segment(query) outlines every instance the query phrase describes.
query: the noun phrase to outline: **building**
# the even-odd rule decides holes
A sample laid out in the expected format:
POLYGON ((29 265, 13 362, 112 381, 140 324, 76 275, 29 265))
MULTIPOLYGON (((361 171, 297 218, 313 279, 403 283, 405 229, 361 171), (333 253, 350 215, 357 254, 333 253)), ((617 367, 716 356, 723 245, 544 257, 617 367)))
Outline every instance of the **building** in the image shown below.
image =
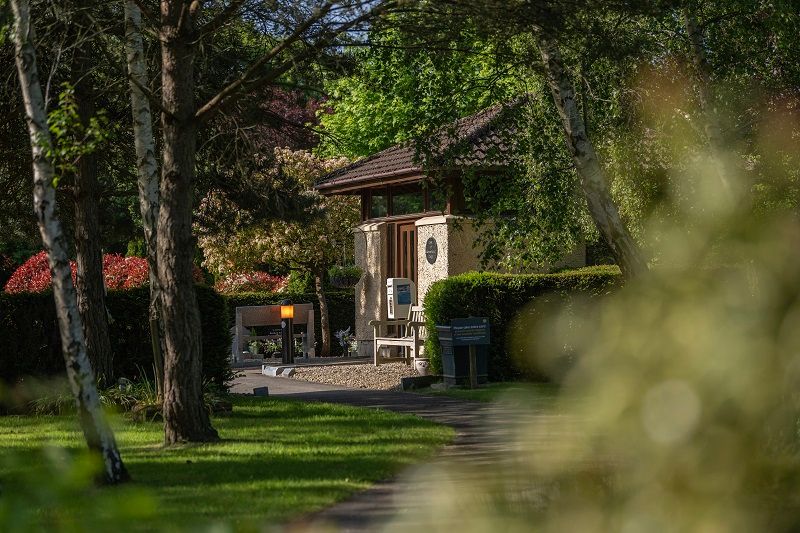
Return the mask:
MULTIPOLYGON (((356 287, 355 335, 359 342, 359 355, 372 356, 372 329, 368 321, 387 318, 386 280, 393 277, 411 278, 416 284, 415 302, 423 303, 426 292, 433 282, 449 276, 480 269, 479 250, 475 248, 476 232, 465 209, 464 192, 461 176, 466 168, 483 172, 497 172, 509 158, 508 123, 504 118, 515 111, 524 100, 519 99, 509 103, 497 105, 457 121, 437 136, 431 144, 442 147, 438 152, 448 152, 451 164, 426 164, 427 174, 417 162, 416 149, 408 144, 397 145, 331 173, 321 179, 315 186, 324 195, 340 194, 357 195, 361 197, 361 222, 355 229, 355 262, 364 272, 356 287), (432 186, 433 179, 448 186, 432 186)), ((584 266, 586 254, 581 250, 567 261, 570 266, 584 266)))

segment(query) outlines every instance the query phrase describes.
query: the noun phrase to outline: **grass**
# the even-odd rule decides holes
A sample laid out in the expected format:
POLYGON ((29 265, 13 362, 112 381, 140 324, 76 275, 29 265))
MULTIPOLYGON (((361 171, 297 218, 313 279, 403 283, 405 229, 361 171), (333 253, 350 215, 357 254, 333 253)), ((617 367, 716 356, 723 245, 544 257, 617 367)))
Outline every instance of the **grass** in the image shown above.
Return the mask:
POLYGON ((410 416, 363 408, 272 399, 236 397, 232 414, 213 419, 223 441, 208 445, 191 445, 166 449, 161 446, 163 431, 161 423, 135 423, 119 417, 112 420, 123 458, 135 482, 120 488, 96 489, 89 481, 91 472, 74 416, 0 416, 0 530, 86 531, 91 529, 193 531, 214 523, 228 523, 238 530, 257 530, 264 524, 277 524, 307 512, 320 509, 393 474, 406 465, 423 460, 452 439, 453 429, 410 416))
POLYGON ((427 388, 414 391, 421 394, 443 396, 470 401, 487 402, 493 402, 525 398, 526 402, 533 399, 548 403, 553 402, 558 394, 558 388, 555 384, 541 383, 507 382, 483 384, 476 389, 453 387, 445 389, 433 389, 427 388))

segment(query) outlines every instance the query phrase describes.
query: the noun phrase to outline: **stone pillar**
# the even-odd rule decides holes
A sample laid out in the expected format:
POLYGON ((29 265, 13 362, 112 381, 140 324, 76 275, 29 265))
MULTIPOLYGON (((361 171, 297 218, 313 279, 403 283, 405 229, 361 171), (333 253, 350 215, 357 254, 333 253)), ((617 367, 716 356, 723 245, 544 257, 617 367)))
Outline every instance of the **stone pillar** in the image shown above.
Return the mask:
POLYGON ((364 272, 355 287, 355 302, 356 306, 355 321, 355 335, 358 342, 358 355, 373 357, 373 328, 368 324, 372 320, 378 320, 385 319, 387 314, 386 289, 386 282, 388 271, 386 247, 387 243, 387 223, 364 223, 354 228, 355 244, 355 263, 364 272))
POLYGON ((459 217, 451 215, 440 215, 420 219, 416 221, 418 246, 417 285, 418 302, 424 304, 424 297, 431 285, 436 281, 457 274, 479 269, 480 265, 478 251, 474 246, 476 238, 476 232, 469 218, 459 217))

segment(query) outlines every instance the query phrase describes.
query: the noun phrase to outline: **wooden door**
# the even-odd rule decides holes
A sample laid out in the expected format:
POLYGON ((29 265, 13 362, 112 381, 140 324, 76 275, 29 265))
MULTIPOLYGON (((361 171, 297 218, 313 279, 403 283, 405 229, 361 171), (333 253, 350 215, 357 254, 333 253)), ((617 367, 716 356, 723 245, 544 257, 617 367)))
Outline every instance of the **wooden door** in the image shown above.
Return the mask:
POLYGON ((416 271, 416 227, 414 223, 397 225, 397 249, 395 267, 395 276, 408 278, 416 283, 417 272, 416 271))

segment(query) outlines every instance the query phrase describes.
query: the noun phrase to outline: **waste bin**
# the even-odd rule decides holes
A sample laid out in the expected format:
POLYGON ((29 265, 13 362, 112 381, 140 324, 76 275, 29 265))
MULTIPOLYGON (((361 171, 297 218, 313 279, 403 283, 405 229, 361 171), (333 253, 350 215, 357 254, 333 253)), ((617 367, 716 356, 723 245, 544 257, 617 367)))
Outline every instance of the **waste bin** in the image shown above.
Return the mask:
POLYGON ((490 331, 488 317, 472 317, 451 320, 449 326, 437 326, 437 330, 441 352, 444 383, 449 386, 460 385, 470 385, 469 355, 471 345, 476 353, 476 362, 477 384, 488 383, 488 359, 489 355, 490 331))

